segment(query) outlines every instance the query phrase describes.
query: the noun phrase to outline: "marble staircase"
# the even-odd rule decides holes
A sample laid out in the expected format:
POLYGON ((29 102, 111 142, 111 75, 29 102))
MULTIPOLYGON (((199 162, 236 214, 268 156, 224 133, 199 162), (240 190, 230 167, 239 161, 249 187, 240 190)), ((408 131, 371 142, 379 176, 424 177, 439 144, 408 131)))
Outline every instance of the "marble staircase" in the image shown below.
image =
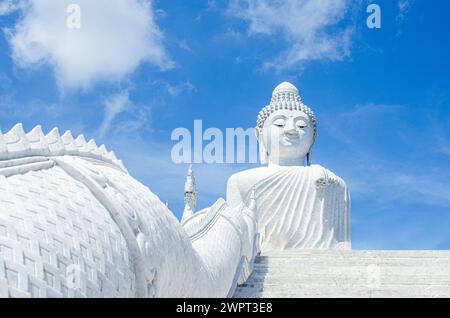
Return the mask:
POLYGON ((255 260, 254 271, 246 283, 237 287, 234 297, 239 298, 280 297, 450 297, 450 251, 406 251, 364 250, 285 250, 287 251, 274 252, 259 256, 255 260))

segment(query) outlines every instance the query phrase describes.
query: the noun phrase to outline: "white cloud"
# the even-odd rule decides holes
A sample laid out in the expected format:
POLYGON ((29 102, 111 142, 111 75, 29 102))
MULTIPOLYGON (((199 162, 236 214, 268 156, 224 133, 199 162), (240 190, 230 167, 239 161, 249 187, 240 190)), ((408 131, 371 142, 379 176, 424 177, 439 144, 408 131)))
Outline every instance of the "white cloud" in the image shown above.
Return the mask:
POLYGON ((190 93, 191 92, 195 91, 195 86, 188 81, 187 81, 177 85, 172 85, 168 83, 166 85, 168 91, 170 95, 174 96, 178 96, 179 95, 183 92, 186 91, 190 93))
POLYGON ((282 53, 275 62, 265 63, 269 67, 284 68, 294 66, 303 66, 304 62, 312 60, 341 60, 350 55, 352 28, 348 26, 340 26, 352 3, 347 0, 291 0, 281 1, 259 0, 234 0, 230 5, 228 12, 232 15, 248 22, 249 26, 249 35, 255 35, 259 34, 276 37, 280 34, 288 41, 290 48, 282 53))
POLYGON ((189 81, 185 81, 177 84, 173 84, 163 80, 157 80, 152 83, 152 85, 161 86, 173 97, 179 96, 181 94, 185 92, 190 93, 194 92, 197 90, 195 86, 189 81))
POLYGON ((145 131, 149 131, 153 130, 149 126, 151 119, 151 108, 149 105, 141 104, 135 104, 130 98, 129 90, 124 90, 103 99, 104 115, 102 122, 96 133, 96 134, 99 139, 110 138, 117 138, 121 137, 126 138, 139 135, 145 131))
POLYGON ((331 138, 335 140, 339 153, 327 152, 334 157, 328 160, 338 167, 340 172, 349 185, 352 196, 358 200, 370 198, 376 198, 379 204, 391 205, 402 203, 416 203, 439 207, 450 207, 450 171, 446 163, 435 160, 428 162, 423 158, 431 159, 435 150, 435 143, 440 141, 440 132, 435 131, 435 124, 426 115, 430 110, 429 108, 415 109, 408 105, 395 105, 370 103, 362 106, 356 106, 342 113, 331 112, 326 116, 322 116, 322 131, 331 138), (421 117, 422 127, 418 132, 417 127, 404 124, 411 120, 408 116, 413 118, 421 117), (392 148, 394 143, 400 149, 405 149, 403 154, 398 154, 396 149, 392 148), (396 152, 394 156, 390 151, 396 152), (406 152, 408 148, 411 153, 406 152))
POLYGON ((6 92, 6 89, 10 89, 12 82, 10 78, 5 74, 0 73, 0 89, 5 89, 6 92))
POLYGON ((50 103, 41 99, 35 98, 31 98, 24 101, 19 99, 16 92, 11 89, 8 93, 0 95, 0 118, 6 118, 10 119, 13 118, 20 122, 29 121, 34 122, 36 118, 43 118, 43 123, 48 120, 50 121, 58 118, 61 114, 61 106, 57 103, 50 103))
POLYGON ((214 0, 207 0, 207 6, 208 10, 217 10, 218 7, 216 1, 214 0))
POLYGON ((98 81, 117 82, 122 80, 131 73, 143 62, 148 62, 162 68, 167 68, 171 66, 171 62, 167 56, 162 43, 162 34, 155 22, 153 9, 149 0, 76 0, 81 9, 81 29, 69 29, 66 22, 70 14, 66 12, 68 5, 75 2, 71 0, 24 0, 13 4, 10 0, 2 3, 7 8, 15 4, 21 10, 22 16, 12 29, 5 30, 12 52, 12 57, 16 64, 23 68, 31 68, 38 67, 44 64, 51 66, 61 89, 88 89, 98 81))
POLYGON ((179 47, 184 50, 188 52, 192 53, 192 49, 191 48, 187 42, 186 40, 182 40, 178 42, 179 47))
POLYGON ((398 2, 398 6, 399 12, 397 18, 398 21, 403 21, 412 4, 412 1, 410 0, 399 0, 398 2))
POLYGON ((448 179, 448 172, 441 169, 437 169, 422 171, 416 169, 412 172, 393 172, 383 176, 389 179, 393 186, 397 191, 390 195, 394 201, 400 198, 406 199, 415 202, 426 203, 433 205, 442 205, 448 207, 450 206, 450 191, 448 179))
POLYGON ((99 129, 99 133, 98 133, 100 137, 104 137, 109 131, 112 123, 116 116, 130 108, 133 105, 129 98, 129 91, 123 91, 105 100, 104 99, 105 113, 104 118, 101 124, 99 129))
POLYGON ((23 1, 19 0, 5 0, 0 2, 0 16, 9 14, 23 8, 23 1))

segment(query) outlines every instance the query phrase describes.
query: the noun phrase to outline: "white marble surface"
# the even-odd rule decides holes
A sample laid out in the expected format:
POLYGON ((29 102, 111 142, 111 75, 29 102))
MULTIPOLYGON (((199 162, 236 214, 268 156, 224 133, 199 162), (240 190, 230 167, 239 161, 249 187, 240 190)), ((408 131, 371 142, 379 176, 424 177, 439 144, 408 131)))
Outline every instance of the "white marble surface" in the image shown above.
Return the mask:
POLYGON ((344 181, 326 169, 318 165, 313 165, 306 167, 293 166, 273 167, 265 167, 248 170, 233 175, 228 182, 227 201, 232 207, 241 204, 242 200, 246 199, 250 187, 254 189, 256 202, 257 231, 261 237, 260 243, 262 252, 292 248, 330 248, 351 249, 350 226, 350 201, 347 188, 344 181))
POLYGON ((353 250, 349 251, 333 250, 287 250, 285 251, 271 252, 257 258, 254 267, 254 272, 246 283, 238 287, 234 296, 238 298, 255 297, 269 298, 274 297, 401 297, 450 297, 450 251, 419 251, 353 250))
POLYGON ((317 164, 309 165, 313 146, 317 135, 317 123, 313 111, 303 103, 297 88, 289 82, 283 82, 274 89, 270 103, 259 112, 256 130, 260 148, 260 156, 267 165, 258 168, 246 170, 233 175, 228 179, 227 194, 227 202, 232 207, 240 206, 248 197, 251 190, 255 190, 257 231, 260 235, 261 252, 291 248, 330 248, 347 249, 351 248, 350 196, 345 182, 329 170, 317 164))
MULTIPOLYGON (((73 139, 69 131, 61 137, 57 129, 52 130, 48 135, 44 135, 39 126, 26 135, 19 123, 9 132, 0 136, 0 296, 5 297, 223 297, 231 295, 238 279, 251 262, 253 251, 243 237, 244 233, 251 233, 241 214, 228 208, 223 200, 208 210, 208 218, 190 229, 189 235, 168 208, 146 187, 130 176, 119 160, 103 146, 97 147, 94 140, 86 142, 83 136, 73 139)), ((249 274, 248 270, 241 279, 245 280, 249 274)), ((194 217, 198 220, 203 214, 194 217)))

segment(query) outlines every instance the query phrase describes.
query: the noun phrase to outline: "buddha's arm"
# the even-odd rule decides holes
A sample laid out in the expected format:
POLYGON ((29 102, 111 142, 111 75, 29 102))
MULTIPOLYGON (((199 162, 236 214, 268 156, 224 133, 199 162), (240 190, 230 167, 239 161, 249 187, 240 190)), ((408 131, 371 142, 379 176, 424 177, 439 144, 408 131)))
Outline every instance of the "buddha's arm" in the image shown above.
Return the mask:
POLYGON ((243 201, 242 195, 239 186, 238 179, 236 175, 233 175, 228 179, 227 186, 226 200, 228 205, 233 208, 236 208, 240 206, 240 205, 243 201))

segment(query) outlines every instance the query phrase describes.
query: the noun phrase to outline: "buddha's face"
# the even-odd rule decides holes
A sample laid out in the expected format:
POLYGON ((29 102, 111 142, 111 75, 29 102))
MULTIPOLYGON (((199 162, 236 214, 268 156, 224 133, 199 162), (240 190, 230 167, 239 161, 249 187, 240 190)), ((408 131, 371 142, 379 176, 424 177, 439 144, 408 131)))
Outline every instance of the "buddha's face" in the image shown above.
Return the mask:
POLYGON ((283 109, 274 112, 267 118, 262 129, 258 133, 258 140, 262 142, 270 161, 274 163, 293 162, 303 160, 313 144, 314 140, 314 128, 307 114, 298 110, 287 110, 283 109))

